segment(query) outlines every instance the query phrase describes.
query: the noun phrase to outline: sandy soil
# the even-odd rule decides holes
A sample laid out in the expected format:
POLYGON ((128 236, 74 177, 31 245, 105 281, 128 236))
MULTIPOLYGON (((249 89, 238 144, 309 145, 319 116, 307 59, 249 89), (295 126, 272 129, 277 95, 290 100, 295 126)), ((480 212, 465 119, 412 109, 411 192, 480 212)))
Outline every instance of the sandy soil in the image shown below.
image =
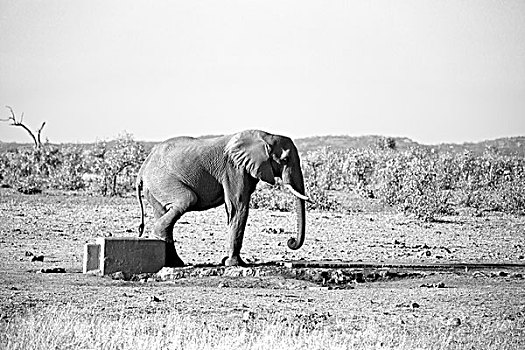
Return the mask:
MULTIPOLYGON (((384 279, 375 282, 355 283, 342 289, 319 288, 319 283, 291 279, 284 276, 254 277, 204 277, 186 278, 169 282, 137 282, 117 280, 82 274, 83 245, 101 236, 134 236, 139 220, 139 210, 133 198, 107 198, 56 194, 25 196, 8 189, 0 189, 0 317, 5 321, 17 314, 49 307, 67 305, 106 314, 176 311, 202 318, 226 319, 230 317, 240 317, 245 310, 253 310, 258 317, 310 315, 330 320, 343 320, 355 328, 369 321, 431 327, 446 326, 452 319, 459 318, 462 323, 484 323, 505 328, 525 325, 525 268, 477 271, 426 271, 415 277, 384 279), (42 268, 64 267, 65 273, 41 273, 42 268), (43 254, 44 262, 32 260, 43 254)), ((525 263, 525 218, 493 213, 480 217, 461 215, 448 217, 440 223, 422 223, 399 214, 379 212, 341 213, 307 212, 307 237, 304 247, 297 251, 290 251, 285 244, 295 226, 294 214, 252 209, 246 231, 243 250, 245 260, 256 263, 302 259, 389 262, 464 262, 525 263)), ((189 264, 218 263, 226 253, 227 232, 224 208, 187 214, 178 222, 175 237, 179 253, 184 261, 189 264)), ((151 226, 151 214, 147 221, 147 228, 151 226)))

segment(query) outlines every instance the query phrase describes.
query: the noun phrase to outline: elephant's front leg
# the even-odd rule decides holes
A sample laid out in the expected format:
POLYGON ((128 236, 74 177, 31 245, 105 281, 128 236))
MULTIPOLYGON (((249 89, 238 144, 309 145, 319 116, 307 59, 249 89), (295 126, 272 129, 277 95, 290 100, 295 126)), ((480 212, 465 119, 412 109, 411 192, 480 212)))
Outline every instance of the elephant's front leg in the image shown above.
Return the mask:
POLYGON ((229 254, 224 263, 227 266, 246 266, 245 262, 240 257, 245 228, 248 216, 249 207, 248 203, 243 203, 238 207, 236 207, 227 205, 228 216, 229 220, 230 237, 229 254))

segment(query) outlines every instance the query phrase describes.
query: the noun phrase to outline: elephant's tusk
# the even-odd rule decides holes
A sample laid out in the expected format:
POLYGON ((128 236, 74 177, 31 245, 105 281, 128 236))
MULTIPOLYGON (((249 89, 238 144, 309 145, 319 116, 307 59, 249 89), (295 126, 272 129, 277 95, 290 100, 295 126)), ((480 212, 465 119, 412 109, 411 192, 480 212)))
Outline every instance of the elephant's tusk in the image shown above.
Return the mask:
POLYGON ((285 184, 284 186, 295 196, 300 199, 306 201, 310 203, 312 203, 312 202, 310 198, 306 196, 301 194, 294 189, 290 184, 285 184))

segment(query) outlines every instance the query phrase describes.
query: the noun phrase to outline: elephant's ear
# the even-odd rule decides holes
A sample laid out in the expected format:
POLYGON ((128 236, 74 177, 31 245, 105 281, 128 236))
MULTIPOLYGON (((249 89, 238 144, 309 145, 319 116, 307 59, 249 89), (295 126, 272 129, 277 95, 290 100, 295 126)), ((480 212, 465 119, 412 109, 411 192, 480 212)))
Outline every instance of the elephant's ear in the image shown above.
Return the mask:
POLYGON ((250 130, 251 131, 244 131, 233 136, 226 146, 226 152, 237 167, 246 169, 246 170, 251 176, 262 180, 273 185, 275 181, 270 160, 271 147, 262 137, 258 132, 250 130))

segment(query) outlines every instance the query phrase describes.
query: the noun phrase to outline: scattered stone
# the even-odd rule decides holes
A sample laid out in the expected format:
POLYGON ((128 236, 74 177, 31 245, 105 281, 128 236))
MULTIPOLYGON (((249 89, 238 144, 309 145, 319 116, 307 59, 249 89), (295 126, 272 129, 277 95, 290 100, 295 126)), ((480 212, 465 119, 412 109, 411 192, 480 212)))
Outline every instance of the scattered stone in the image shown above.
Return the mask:
POLYGON ((31 260, 31 262, 37 262, 35 261, 42 262, 44 261, 44 255, 41 255, 37 256, 33 256, 31 260))
POLYGON ((455 317, 456 318, 450 318, 445 321, 445 323, 447 326, 456 327, 461 325, 461 320, 459 318, 455 317))
POLYGON ((255 312, 249 310, 245 310, 247 311, 244 311, 242 317, 242 321, 246 323, 251 321, 255 319, 255 312))
POLYGON ((419 285, 421 286, 419 287, 426 288, 446 288, 446 286, 444 282, 439 282, 441 283, 431 284, 427 283, 419 285))
POLYGON ((262 231, 263 233, 274 234, 283 234, 285 232, 283 228, 279 228, 278 230, 274 228, 263 228, 262 231))
POLYGON ((160 271, 155 274, 155 275, 158 279, 162 281, 175 280, 180 279, 185 277, 185 273, 183 268, 165 267, 163 267, 160 271))
POLYGON ((487 277, 487 275, 480 271, 476 271, 473 273, 473 277, 477 278, 486 277, 487 277))
POLYGON ((134 281, 142 282, 143 283, 147 281, 151 276, 151 274, 146 273, 143 273, 139 274, 133 275, 131 279, 134 281))
POLYGON ((245 268, 241 267, 237 267, 233 266, 235 267, 227 267, 224 272, 224 276, 229 277, 240 277, 244 275, 244 272, 245 268))
POLYGON ((422 257, 429 257, 433 254, 432 253, 430 250, 426 250, 420 253, 421 258, 422 257))
POLYGON ((213 268, 203 269, 199 271, 198 276, 200 277, 219 276, 223 274, 224 272, 224 268, 222 267, 218 268, 213 268))
POLYGON ((59 267, 56 267, 52 268, 44 268, 39 271, 42 273, 64 273, 66 272, 65 268, 59 267))
POLYGON ((256 275, 256 269, 252 268, 244 268, 243 271, 243 277, 252 277, 256 275))
POLYGON ((321 291, 330 290, 330 287, 326 286, 318 286, 314 287, 308 287, 308 290, 313 291, 321 291))
POLYGON ((161 302, 164 301, 156 296, 151 296, 150 298, 150 302, 161 302))
POLYGON ((26 257, 33 256, 34 254, 32 252, 28 251, 26 251, 25 254, 26 257))
POLYGON ((127 274, 122 271, 118 271, 108 275, 115 280, 129 280, 131 276, 127 274))

